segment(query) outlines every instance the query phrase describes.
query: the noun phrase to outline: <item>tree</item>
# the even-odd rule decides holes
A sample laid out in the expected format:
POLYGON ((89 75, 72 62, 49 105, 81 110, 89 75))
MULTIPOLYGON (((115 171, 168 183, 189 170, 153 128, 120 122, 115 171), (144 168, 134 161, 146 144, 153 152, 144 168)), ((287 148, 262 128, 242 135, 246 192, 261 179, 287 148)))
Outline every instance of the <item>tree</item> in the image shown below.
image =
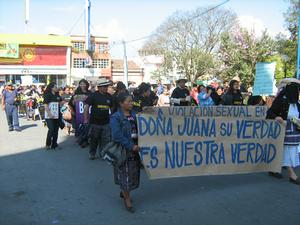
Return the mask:
POLYGON ((215 68, 216 62, 215 63, 217 53, 219 48, 221 35, 229 30, 233 27, 236 18, 235 14, 230 11, 223 9, 216 9, 209 11, 204 8, 199 8, 193 11, 186 11, 176 12, 157 28, 156 32, 149 41, 147 41, 141 50, 141 52, 149 52, 156 55, 163 55, 165 59, 163 65, 164 69, 169 72, 173 70, 175 64, 177 69, 189 80, 193 82, 203 75, 212 74, 216 72, 218 68, 215 68))
POLYGON ((223 34, 221 41, 221 45, 219 53, 219 59, 223 62, 224 66, 220 76, 225 80, 230 80, 237 75, 245 85, 253 85, 254 81, 255 71, 255 67, 257 62, 265 62, 270 61, 271 57, 275 55, 275 42, 271 39, 266 30, 262 32, 261 36, 257 37, 254 32, 241 28, 237 26, 232 32, 228 32, 223 34))
POLYGON ((298 37, 298 19, 299 5, 299 1, 297 0, 289 0, 290 4, 289 8, 288 9, 284 14, 286 26, 288 30, 290 33, 290 40, 294 40, 297 41, 298 37))
POLYGON ((283 74, 284 75, 279 77, 283 77, 286 75, 286 77, 295 77, 296 66, 297 58, 297 42, 291 40, 284 35, 279 33, 276 37, 276 49, 282 63, 282 67, 281 69, 283 72, 286 68, 286 74, 283 74))
MULTIPOLYGON (((288 37, 282 34, 281 33, 277 35, 276 39, 277 43, 277 50, 280 56, 283 56, 287 58, 286 62, 284 62, 287 70, 287 77, 294 77, 296 69, 297 61, 298 30, 298 13, 300 6, 299 8, 298 0, 290 0, 290 6, 287 11, 284 15, 285 19, 286 26, 289 32, 289 36, 288 37)), ((281 57, 283 62, 284 61, 282 57, 281 57)))

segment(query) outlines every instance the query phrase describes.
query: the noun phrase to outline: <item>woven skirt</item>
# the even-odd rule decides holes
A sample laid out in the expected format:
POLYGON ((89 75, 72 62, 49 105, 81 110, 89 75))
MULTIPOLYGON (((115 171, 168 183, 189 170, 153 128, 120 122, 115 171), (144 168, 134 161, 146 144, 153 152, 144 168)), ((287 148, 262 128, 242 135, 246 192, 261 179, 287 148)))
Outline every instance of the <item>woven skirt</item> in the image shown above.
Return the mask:
POLYGON ((140 158, 138 153, 130 152, 126 161, 124 165, 118 168, 114 166, 114 178, 115 184, 120 185, 120 189, 123 191, 127 191, 128 192, 133 190, 139 187, 140 179, 140 169, 141 163, 140 158))

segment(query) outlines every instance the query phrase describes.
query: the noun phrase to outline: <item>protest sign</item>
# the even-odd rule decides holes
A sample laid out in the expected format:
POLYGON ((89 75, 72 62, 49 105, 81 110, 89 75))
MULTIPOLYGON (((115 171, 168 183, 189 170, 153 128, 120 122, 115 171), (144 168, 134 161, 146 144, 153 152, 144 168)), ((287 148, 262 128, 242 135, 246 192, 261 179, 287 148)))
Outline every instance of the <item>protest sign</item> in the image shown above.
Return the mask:
POLYGON ((276 64, 275 62, 271 63, 263 63, 261 62, 256 64, 256 71, 254 85, 253 90, 253 94, 254 96, 265 95, 272 95, 276 92, 276 88, 275 83, 276 83, 275 78, 275 72, 276 64))
POLYGON ((21 82, 23 86, 28 86, 33 84, 33 76, 27 75, 23 75, 25 76, 21 76, 21 81, 23 82, 21 82))
POLYGON ((247 173, 269 171, 277 172, 281 170, 281 163, 285 130, 285 126, 275 121, 253 117, 220 117, 215 116, 209 117, 187 116, 172 115, 166 110, 158 110, 157 114, 149 113, 143 113, 138 116, 138 129, 140 153, 146 171, 150 179, 191 176, 210 175, 233 174, 247 173))
POLYGON ((194 106, 174 106, 172 107, 146 107, 143 109, 143 113, 151 114, 156 115, 159 113, 164 115, 175 116, 185 116, 208 117, 214 117, 241 118, 239 117, 246 118, 262 118, 262 119, 266 118, 267 108, 266 106, 200 106, 202 107, 194 106))
POLYGON ((48 105, 50 111, 52 115, 52 118, 50 118, 46 110, 45 111, 45 119, 58 119, 59 117, 59 103, 57 102, 50 102, 48 105))

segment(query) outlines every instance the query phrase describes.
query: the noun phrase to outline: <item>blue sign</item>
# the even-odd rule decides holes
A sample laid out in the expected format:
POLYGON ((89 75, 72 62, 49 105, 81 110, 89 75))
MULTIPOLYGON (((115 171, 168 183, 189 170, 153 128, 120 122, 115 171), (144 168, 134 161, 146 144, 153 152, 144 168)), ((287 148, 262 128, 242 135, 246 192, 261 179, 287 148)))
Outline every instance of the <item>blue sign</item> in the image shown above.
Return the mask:
POLYGON ((275 62, 269 63, 265 63, 261 62, 256 64, 256 72, 254 85, 253 90, 253 94, 254 96, 263 95, 273 95, 275 91, 275 72, 276 64, 275 62))

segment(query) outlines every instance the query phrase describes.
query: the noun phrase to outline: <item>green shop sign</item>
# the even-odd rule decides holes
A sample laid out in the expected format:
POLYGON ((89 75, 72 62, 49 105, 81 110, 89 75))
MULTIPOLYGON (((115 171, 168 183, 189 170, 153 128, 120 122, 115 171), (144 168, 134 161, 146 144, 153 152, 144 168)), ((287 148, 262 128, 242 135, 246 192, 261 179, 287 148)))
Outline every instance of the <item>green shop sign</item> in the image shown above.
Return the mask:
POLYGON ((18 44, 6 43, 0 43, 0 57, 9 58, 18 58, 19 56, 19 46, 18 44))

